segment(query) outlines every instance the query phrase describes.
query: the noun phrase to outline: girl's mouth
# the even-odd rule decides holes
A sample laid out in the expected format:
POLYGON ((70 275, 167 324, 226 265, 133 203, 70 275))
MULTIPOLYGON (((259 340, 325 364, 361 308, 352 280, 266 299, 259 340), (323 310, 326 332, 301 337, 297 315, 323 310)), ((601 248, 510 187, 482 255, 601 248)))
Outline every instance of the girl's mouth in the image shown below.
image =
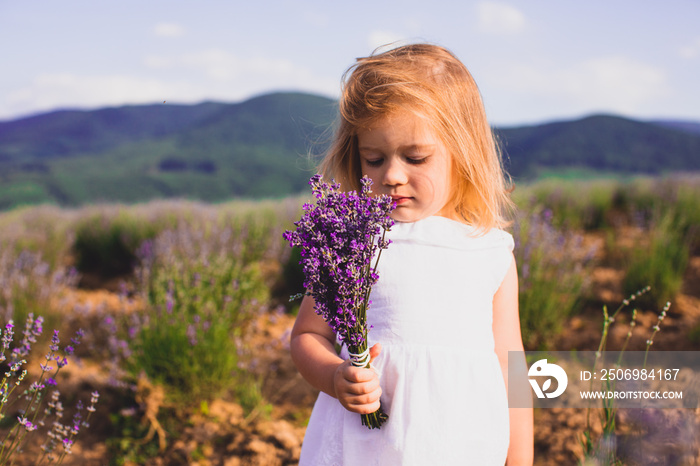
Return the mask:
POLYGON ((411 200, 411 198, 410 197, 398 196, 392 195, 391 197, 394 202, 395 202, 397 206, 400 205, 404 204, 411 200))

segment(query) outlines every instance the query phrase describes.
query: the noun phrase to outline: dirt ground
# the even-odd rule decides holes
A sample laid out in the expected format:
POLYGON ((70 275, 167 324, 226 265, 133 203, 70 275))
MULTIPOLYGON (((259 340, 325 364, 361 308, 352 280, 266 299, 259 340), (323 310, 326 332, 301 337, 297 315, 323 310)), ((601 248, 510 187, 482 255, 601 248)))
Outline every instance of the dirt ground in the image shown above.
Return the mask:
MULTIPOLYGON (((144 381, 140 383, 134 399, 139 405, 138 416, 148 431, 140 441, 158 440, 164 451, 146 464, 153 465, 297 465, 305 426, 317 393, 296 372, 288 353, 288 336, 294 318, 278 311, 261 316, 255 327, 254 346, 257 350, 265 375, 263 391, 269 405, 245 416, 241 406, 223 398, 212 402, 207 409, 189 415, 180 423, 182 430, 174 435, 160 425, 163 410, 169 409, 161 391, 144 381)), ((622 434, 618 439, 618 449, 640 460, 629 464, 699 465, 700 410, 679 412, 660 410, 654 413, 620 412, 617 420, 622 434), (623 435, 640 424, 640 416, 656 416, 641 435, 623 435)), ((104 395, 90 429, 78 442, 64 464, 73 465, 105 465, 111 463, 106 442, 110 432, 109 414, 121 410, 120 397, 107 387, 106 376, 99 366, 87 364, 69 370, 61 383, 64 389, 87 392, 97 386, 104 395)), ((580 439, 587 422, 585 409, 538 409, 535 414, 536 465, 578 465, 582 450, 580 439)), ((595 350, 600 340, 602 316, 601 307, 595 303, 619 303, 624 297, 621 292, 621 271, 600 266, 593 274, 594 303, 581 314, 570 319, 555 346, 556 350, 595 350)), ((689 332, 700 325, 700 256, 693 257, 687 271, 683 292, 675 301, 654 343, 654 350, 700 350, 698 339, 691 341, 689 332)), ((69 300, 84 303, 87 308, 122 308, 115 293, 105 290, 74 290, 69 300)), ((656 320, 656 312, 642 310, 638 319, 640 327, 650 328, 656 320)), ((610 349, 624 337, 627 328, 623 325, 611 332, 610 349)), ((640 335, 632 340, 630 349, 642 349, 646 336, 640 335)))

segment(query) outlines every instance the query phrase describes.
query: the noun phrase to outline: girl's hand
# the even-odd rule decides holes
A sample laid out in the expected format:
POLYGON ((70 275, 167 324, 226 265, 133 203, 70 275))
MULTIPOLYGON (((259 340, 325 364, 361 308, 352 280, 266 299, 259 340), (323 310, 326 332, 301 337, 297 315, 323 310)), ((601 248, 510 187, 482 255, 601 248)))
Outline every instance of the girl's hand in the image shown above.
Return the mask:
MULTIPOLYGON (((382 392, 378 375, 373 368, 361 368, 353 366, 350 361, 344 361, 336 370, 334 376, 334 384, 336 397, 340 402, 343 407, 352 412, 360 414, 369 414, 378 410, 380 406, 380 397, 382 392)), ((370 363, 381 353, 381 344, 375 344, 370 350, 370 363)))

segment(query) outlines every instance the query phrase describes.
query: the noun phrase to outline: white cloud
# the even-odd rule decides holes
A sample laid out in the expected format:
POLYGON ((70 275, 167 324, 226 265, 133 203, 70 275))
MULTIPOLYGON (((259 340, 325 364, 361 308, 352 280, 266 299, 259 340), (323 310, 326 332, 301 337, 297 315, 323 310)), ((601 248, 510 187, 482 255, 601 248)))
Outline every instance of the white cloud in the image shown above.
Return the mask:
POLYGON ((649 113, 649 109, 656 108, 665 101, 672 92, 668 85, 666 73, 660 68, 622 56, 609 56, 593 58, 565 66, 557 66, 553 64, 533 63, 508 64, 506 68, 494 71, 493 93, 503 93, 521 102, 512 102, 513 107, 529 107, 531 112, 536 114, 551 109, 568 109, 569 114, 579 114, 603 111, 631 115, 649 113), (527 100, 529 105, 522 105, 527 100))
POLYGON ((526 19, 524 14, 519 10, 512 6, 503 3, 491 2, 481 2, 477 7, 478 29, 483 32, 491 34, 498 34, 500 35, 517 33, 522 31, 526 24, 526 19))
POLYGON ((171 66, 202 71, 210 78, 219 81, 227 81, 239 75, 245 68, 239 59, 228 51, 220 49, 210 49, 199 52, 185 54, 175 59, 171 66))
POLYGON ((40 75, 24 87, 12 91, 7 94, 5 107, 10 115, 47 110, 57 108, 73 108, 145 103, 151 103, 191 95, 194 89, 185 82, 168 82, 150 78, 144 78, 122 75, 84 76, 67 73, 40 75))
POLYGON ((405 43, 405 37, 399 34, 390 31, 380 30, 376 30, 371 32, 367 38, 367 44, 371 51, 379 47, 390 45, 392 49, 394 46, 401 45, 405 43))
POLYGON ((282 58, 248 57, 241 57, 222 49, 208 49, 173 57, 149 56, 144 58, 143 62, 146 67, 156 70, 164 70, 168 69, 185 70, 196 73, 202 73, 211 80, 226 83, 230 83, 238 79, 264 82, 277 83, 286 81, 299 82, 306 80, 313 82, 318 80, 313 78, 311 70, 293 63, 290 59, 282 58))
POLYGON ((604 57, 586 61, 574 66, 570 69, 562 71, 560 76, 562 88, 572 98, 578 97, 579 103, 593 105, 603 108, 612 108, 627 113, 635 113, 648 103, 666 95, 666 75, 661 69, 623 57, 604 57))
POLYGON ((0 96, 0 118, 22 115, 59 108, 91 108, 114 105, 156 103, 166 100, 171 103, 193 103, 205 100, 240 101, 253 95, 281 90, 296 90, 332 96, 337 95, 340 87, 340 77, 335 75, 329 77, 320 75, 309 68, 285 58, 251 57, 238 56, 221 49, 209 49, 180 55, 166 56, 150 55, 143 58, 144 68, 138 72, 108 75, 86 75, 78 73, 45 73, 0 96))
POLYGON ((179 37, 185 35, 185 30, 179 23, 162 22, 155 25, 153 29, 153 34, 159 37, 179 37))

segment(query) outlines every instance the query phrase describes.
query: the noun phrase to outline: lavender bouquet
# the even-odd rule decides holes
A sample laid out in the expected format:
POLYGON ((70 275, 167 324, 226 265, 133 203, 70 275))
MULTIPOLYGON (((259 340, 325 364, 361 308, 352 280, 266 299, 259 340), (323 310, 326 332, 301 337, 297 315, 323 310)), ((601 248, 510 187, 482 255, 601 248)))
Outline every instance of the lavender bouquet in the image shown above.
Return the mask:
MULTIPOLYGON (((389 196, 371 197, 371 180, 364 176, 361 181, 361 192, 341 192, 339 184, 322 182, 320 175, 314 175, 309 183, 317 200, 315 205, 307 204, 303 206, 304 213, 296 225, 296 231, 286 231, 282 236, 292 245, 300 248, 303 271, 305 276, 304 287, 315 300, 315 310, 331 327, 340 341, 347 345, 351 363, 357 367, 369 367, 367 310, 371 303, 369 299, 371 288, 378 280, 377 266, 382 250, 387 248, 391 241, 385 239, 385 233, 395 223, 389 216, 395 205, 389 196), (376 261, 372 264, 376 252, 376 261)), ((379 428, 388 417, 381 408, 374 413, 362 415, 362 424, 370 428, 379 428)))

